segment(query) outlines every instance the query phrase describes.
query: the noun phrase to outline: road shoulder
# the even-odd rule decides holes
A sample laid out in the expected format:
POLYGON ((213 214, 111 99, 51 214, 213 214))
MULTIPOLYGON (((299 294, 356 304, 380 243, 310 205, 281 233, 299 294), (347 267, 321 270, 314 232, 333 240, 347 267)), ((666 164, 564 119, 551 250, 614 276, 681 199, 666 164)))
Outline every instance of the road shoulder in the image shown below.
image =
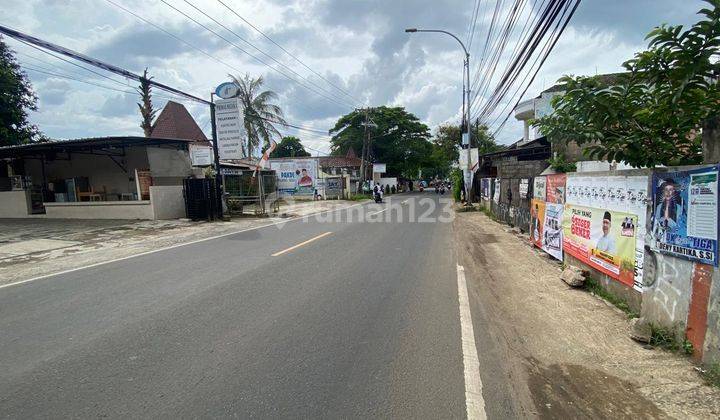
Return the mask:
POLYGON ((720 413, 720 391, 704 384, 688 359, 664 351, 644 348, 629 338, 629 322, 626 316, 588 293, 570 288, 560 280, 560 266, 531 248, 529 244, 510 232, 510 228, 494 222, 481 213, 457 213, 455 228, 459 262, 465 265, 473 318, 487 321, 487 331, 481 331, 476 320, 476 338, 483 368, 483 346, 496 346, 495 351, 502 355, 503 370, 499 373, 507 376, 517 400, 512 404, 521 410, 522 417, 537 415, 542 418, 602 417, 627 418, 659 418, 668 417, 717 418, 720 413), (527 407, 528 396, 532 403, 527 407))

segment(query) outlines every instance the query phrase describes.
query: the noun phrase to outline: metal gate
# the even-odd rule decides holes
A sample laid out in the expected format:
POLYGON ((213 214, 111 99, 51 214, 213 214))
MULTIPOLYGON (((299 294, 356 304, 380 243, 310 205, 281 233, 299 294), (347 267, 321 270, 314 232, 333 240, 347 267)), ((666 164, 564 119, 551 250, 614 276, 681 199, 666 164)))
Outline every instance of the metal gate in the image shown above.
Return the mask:
POLYGON ((216 219, 218 215, 217 200, 215 185, 214 179, 206 178, 195 179, 191 178, 184 179, 184 188, 183 192, 185 200, 186 217, 194 221, 201 220, 206 220, 210 221, 216 219))

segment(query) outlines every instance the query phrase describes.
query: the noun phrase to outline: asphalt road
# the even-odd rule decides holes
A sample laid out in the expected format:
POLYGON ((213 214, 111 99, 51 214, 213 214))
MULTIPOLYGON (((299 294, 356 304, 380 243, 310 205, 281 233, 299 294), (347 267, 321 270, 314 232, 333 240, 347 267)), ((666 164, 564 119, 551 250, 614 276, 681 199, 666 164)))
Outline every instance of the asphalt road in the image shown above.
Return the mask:
MULTIPOLYGON (((463 418, 467 414, 458 297, 457 263, 451 223, 436 220, 438 216, 447 221, 452 213, 431 193, 396 196, 394 204, 365 204, 316 218, 252 230, 0 289, 0 416, 19 418, 94 417, 389 418, 463 418), (372 222, 357 220, 361 210, 372 222), (420 204, 423 196, 435 204, 420 204)), ((477 340, 488 417, 513 417, 514 411, 499 369, 501 355, 483 349, 488 338, 477 340)), ((486 315, 473 313, 476 337, 482 337, 486 315)))

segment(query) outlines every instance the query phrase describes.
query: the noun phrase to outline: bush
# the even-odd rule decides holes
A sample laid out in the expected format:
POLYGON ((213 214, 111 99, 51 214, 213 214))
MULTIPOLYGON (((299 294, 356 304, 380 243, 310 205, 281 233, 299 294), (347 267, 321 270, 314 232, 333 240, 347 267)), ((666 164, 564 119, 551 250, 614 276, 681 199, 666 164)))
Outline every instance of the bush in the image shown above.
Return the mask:
POLYGON ((453 187, 453 191, 452 189, 454 200, 459 203, 461 199, 461 191, 463 183, 463 175, 461 170, 455 168, 451 174, 451 178, 453 187))
POLYGON ((391 194, 395 194, 397 192, 396 187, 394 184, 391 188, 391 194))
POLYGON ((385 187, 385 194, 388 195, 390 194, 390 187, 391 186, 387 185, 385 187))

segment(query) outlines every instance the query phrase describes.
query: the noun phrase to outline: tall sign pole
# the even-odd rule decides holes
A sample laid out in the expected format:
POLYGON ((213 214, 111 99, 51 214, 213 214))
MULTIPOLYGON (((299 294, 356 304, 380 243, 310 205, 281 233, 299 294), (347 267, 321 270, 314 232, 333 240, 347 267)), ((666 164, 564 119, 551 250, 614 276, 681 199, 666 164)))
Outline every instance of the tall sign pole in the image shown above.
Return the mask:
POLYGON ((212 138, 214 157, 215 181, 216 204, 217 208, 217 213, 220 218, 223 217, 222 194, 223 190, 221 186, 222 178, 220 166, 220 161, 218 145, 218 141, 216 121, 215 114, 214 93, 211 93, 210 109, 211 111, 211 122, 212 138))

